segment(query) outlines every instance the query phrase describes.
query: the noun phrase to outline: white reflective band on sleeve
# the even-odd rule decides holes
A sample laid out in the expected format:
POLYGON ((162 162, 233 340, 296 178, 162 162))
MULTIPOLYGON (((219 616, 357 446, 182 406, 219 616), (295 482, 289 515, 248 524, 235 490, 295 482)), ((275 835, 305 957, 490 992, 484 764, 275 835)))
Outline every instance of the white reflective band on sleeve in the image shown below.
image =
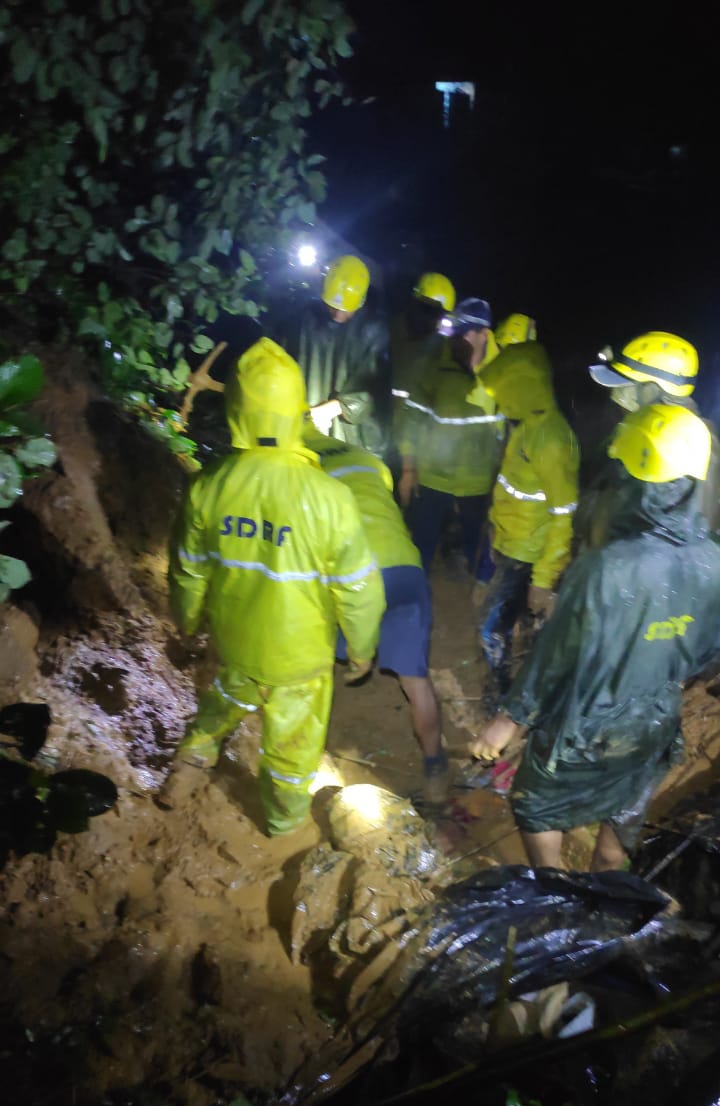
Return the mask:
POLYGON ((324 575, 314 570, 308 572, 294 571, 278 572, 261 562, 250 562, 238 561, 222 557, 218 552, 212 552, 201 557, 187 557, 190 561, 211 559, 216 561, 224 567, 242 569, 248 571, 256 571, 277 582, 308 582, 316 579, 325 584, 333 583, 348 584, 358 582, 368 576, 377 569, 377 562, 376 558, 353 573, 342 575, 324 575))
POLYGON ((223 687, 218 677, 214 681, 214 685, 223 698, 224 698, 238 707, 246 710, 250 712, 255 712, 259 709, 257 705, 244 702, 236 699, 227 692, 223 687))
POLYGON ((272 769, 268 769, 270 776, 277 781, 287 783, 296 786, 301 786, 314 780, 317 774, 315 771, 304 777, 290 776, 282 774, 272 769))
POLYGON ((552 515, 568 515, 574 513, 577 508, 577 503, 574 502, 566 505, 550 508, 547 511, 552 515))
POLYGON ((378 470, 371 466, 357 465, 353 465, 335 469, 331 471, 327 470, 327 474, 335 478, 339 478, 346 475, 359 472, 367 472, 379 475, 378 470))
POLYGON ((403 399, 408 399, 410 394, 408 391, 397 389, 392 389, 391 393, 393 397, 403 399))
POLYGON ((541 502, 545 502, 547 497, 542 491, 534 493, 529 493, 523 492, 515 488, 501 472, 497 478, 499 484, 512 496, 519 500, 541 502))
POLYGON ((443 417, 436 414, 432 409, 419 404, 413 400, 407 399, 405 406, 429 415, 436 422, 443 425, 463 425, 497 423, 504 421, 504 416, 500 415, 491 415, 460 417, 443 417))

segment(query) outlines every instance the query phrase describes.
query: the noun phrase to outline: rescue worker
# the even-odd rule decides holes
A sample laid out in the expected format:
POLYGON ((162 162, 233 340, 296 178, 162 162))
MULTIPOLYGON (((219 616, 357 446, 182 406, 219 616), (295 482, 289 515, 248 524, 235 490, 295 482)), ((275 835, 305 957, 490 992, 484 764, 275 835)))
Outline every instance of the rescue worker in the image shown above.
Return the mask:
POLYGON ((361 259, 350 254, 334 259, 323 281, 321 300, 313 300, 293 319, 277 328, 281 343, 300 364, 305 380, 313 422, 322 432, 382 455, 387 444, 387 428, 390 416, 390 388, 388 358, 388 334, 386 324, 375 309, 366 303, 370 281, 369 271, 361 259))
MULTIPOLYGON (((311 427, 305 432, 305 442, 319 457, 324 471, 349 488, 359 508, 370 548, 378 561, 385 590, 386 610, 381 623, 377 667, 394 673, 409 704, 413 732, 423 754, 424 794, 427 803, 440 803, 446 798, 449 779, 448 763, 442 740, 441 710, 429 674, 429 653, 432 618, 432 603, 427 579, 422 569, 419 552, 412 542, 401 513, 392 495, 393 483, 390 471, 381 461, 368 452, 322 435, 311 427)), ((340 641, 338 657, 348 659, 345 638, 340 641)))
POLYGON ((506 691, 511 684, 512 634, 516 621, 529 612, 536 620, 546 617, 552 610, 553 590, 570 559, 574 512, 577 505, 577 479, 579 452, 574 434, 556 405, 549 359, 543 347, 535 341, 509 344, 484 371, 480 382, 512 426, 493 493, 490 513, 492 554, 496 569, 482 605, 479 630, 480 644, 491 671, 493 685, 488 696, 506 691))
POLYGON ((309 787, 323 752, 332 697, 332 673, 338 624, 343 629, 356 678, 370 670, 385 602, 382 581, 351 492, 321 472, 316 456, 303 446, 302 432, 307 403, 300 367, 275 343, 264 337, 247 351, 226 383, 225 400, 234 451, 202 471, 191 484, 173 536, 169 579, 171 610, 180 629, 188 635, 196 631, 205 614, 222 665, 213 686, 201 694, 197 713, 178 749, 180 759, 206 768, 216 765, 223 739, 233 731, 246 713, 263 710, 263 742, 259 770, 259 789, 270 835, 285 833, 302 824, 310 809, 309 787))
POLYGON ((509 345, 522 343, 537 340, 537 327, 534 319, 527 315, 520 313, 513 313, 500 322, 495 330, 495 339, 499 348, 502 349, 509 345))
POLYGON ((488 347, 492 340, 490 308, 486 300, 474 298, 462 300, 454 314, 442 320, 442 329, 451 339, 441 362, 417 382, 406 400, 399 436, 402 469, 397 489, 401 505, 407 509, 406 519, 414 542, 419 547, 425 572, 429 572, 444 523, 450 511, 457 509, 463 532, 463 548, 469 572, 480 577, 493 573, 488 556, 480 557, 480 540, 504 436, 504 421, 488 393, 475 380, 475 373, 487 360, 488 347), (473 406, 468 402, 468 390, 473 389, 473 406))
MULTIPOLYGON (((597 383, 611 390, 611 399, 625 410, 633 411, 647 404, 665 403, 684 407, 699 415, 697 406, 691 397, 695 388, 699 362, 697 351, 691 343, 681 337, 667 332, 654 331, 643 334, 629 342, 617 358, 607 349, 605 361, 588 367, 590 374, 597 383)), ((593 545, 601 544, 606 536, 604 531, 614 492, 605 469, 596 479, 587 502, 583 504, 583 514, 590 517, 583 527, 587 541, 593 545)), ((712 455, 707 479, 699 485, 700 507, 712 530, 720 529, 720 445, 714 425, 706 420, 712 442, 712 455)))
POLYGON ((627 493, 617 505, 614 539, 600 549, 589 550, 579 556, 564 578, 553 617, 543 628, 504 701, 503 710, 480 735, 472 752, 481 759, 493 759, 523 725, 530 727, 522 762, 513 782, 511 803, 532 866, 560 867, 563 830, 601 822, 591 869, 621 868, 641 826, 647 802, 672 763, 681 758, 683 742, 679 723, 683 683, 712 659, 717 648, 720 619, 720 548, 709 538, 706 523, 694 505, 696 483, 706 478, 711 448, 710 435, 702 420, 685 408, 651 404, 625 416, 608 450, 627 474, 627 493))
MULTIPOLYGON (((441 361, 446 341, 438 332, 438 324, 443 313, 452 313, 456 302, 455 288, 447 277, 437 272, 426 272, 420 276, 413 290, 412 298, 406 310, 393 320, 390 333, 390 355, 393 398, 401 401, 409 397, 410 392, 427 371, 441 361)), ((402 411, 402 404, 395 403, 396 411, 402 411)))

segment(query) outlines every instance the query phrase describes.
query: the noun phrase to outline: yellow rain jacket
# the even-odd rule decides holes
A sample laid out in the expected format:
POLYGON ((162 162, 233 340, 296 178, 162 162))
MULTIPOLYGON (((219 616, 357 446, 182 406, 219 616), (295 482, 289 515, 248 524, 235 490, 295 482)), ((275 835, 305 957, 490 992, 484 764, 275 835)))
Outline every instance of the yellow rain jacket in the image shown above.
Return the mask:
POLYGON ((375 555, 381 569, 408 565, 422 567, 420 553, 412 541, 400 510, 392 496, 393 480, 390 471, 384 463, 367 451, 321 434, 310 424, 305 433, 305 444, 318 454, 324 471, 347 486, 352 492, 359 508, 369 546, 375 555))
POLYGON ((460 497, 486 494, 493 486, 504 435, 504 416, 499 413, 493 400, 480 383, 473 386, 473 373, 453 361, 448 350, 441 364, 431 368, 412 390, 400 421, 398 445, 401 455, 416 458, 419 485, 460 497), (468 391, 473 388, 473 403, 468 402, 468 391))
POLYGON ((552 588, 569 562, 574 514, 577 505, 579 450, 575 435, 556 405, 552 387, 551 368, 546 352, 536 341, 508 346, 488 367, 482 377, 485 387, 494 397, 501 412, 515 425, 511 431, 494 491, 490 519, 494 529, 493 548, 507 556, 533 565, 532 584, 544 588, 552 588))
POLYGON ((338 623, 347 639, 349 655, 355 660, 371 659, 375 652, 385 603, 382 579, 368 544, 352 493, 320 470, 316 456, 301 444, 305 386, 293 362, 302 397, 294 393, 296 377, 284 375, 277 355, 288 356, 274 343, 264 338, 252 348, 263 361, 262 387, 253 388, 253 373, 246 353, 243 381, 235 373, 226 384, 226 408, 235 452, 202 471, 191 484, 173 539, 170 568, 170 601, 176 621, 186 633, 196 630, 205 611, 223 666, 269 687, 306 681, 332 668, 338 623), (268 395, 267 357, 274 358, 278 375, 268 395))

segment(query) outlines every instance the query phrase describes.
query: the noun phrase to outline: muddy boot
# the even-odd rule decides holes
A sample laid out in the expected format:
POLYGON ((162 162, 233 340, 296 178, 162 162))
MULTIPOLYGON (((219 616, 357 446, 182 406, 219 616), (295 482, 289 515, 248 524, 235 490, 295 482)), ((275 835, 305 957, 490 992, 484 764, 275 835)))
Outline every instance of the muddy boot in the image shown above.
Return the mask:
POLYGON ((440 806, 447 802, 450 777, 448 759, 443 748, 440 753, 433 757, 425 757, 423 761, 423 773, 424 777, 423 796, 424 803, 431 806, 440 806))
POLYGON ((182 740, 178 748, 176 756, 176 761, 196 767, 209 770, 215 767, 218 761, 222 742, 217 738, 209 738, 204 734, 190 735, 182 740))

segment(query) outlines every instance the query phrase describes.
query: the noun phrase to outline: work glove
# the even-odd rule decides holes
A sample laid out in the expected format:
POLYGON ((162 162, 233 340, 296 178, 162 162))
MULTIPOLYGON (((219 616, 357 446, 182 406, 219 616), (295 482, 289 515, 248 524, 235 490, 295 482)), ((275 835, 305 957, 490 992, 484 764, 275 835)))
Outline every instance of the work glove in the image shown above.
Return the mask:
POLYGON ((540 587, 533 584, 528 588, 527 604, 530 611, 537 620, 543 621, 549 618, 552 614, 555 606, 556 598, 556 593, 549 588, 540 587))
POLYGON ((407 508, 413 497, 417 495, 418 489, 418 477, 416 468, 403 468, 403 470, 397 484, 397 491, 399 502, 403 508, 407 508))
POLYGON ((344 676, 344 682, 347 686, 355 684, 365 677, 370 671, 372 667, 372 659, 363 661, 356 661, 350 660, 348 668, 344 676))

